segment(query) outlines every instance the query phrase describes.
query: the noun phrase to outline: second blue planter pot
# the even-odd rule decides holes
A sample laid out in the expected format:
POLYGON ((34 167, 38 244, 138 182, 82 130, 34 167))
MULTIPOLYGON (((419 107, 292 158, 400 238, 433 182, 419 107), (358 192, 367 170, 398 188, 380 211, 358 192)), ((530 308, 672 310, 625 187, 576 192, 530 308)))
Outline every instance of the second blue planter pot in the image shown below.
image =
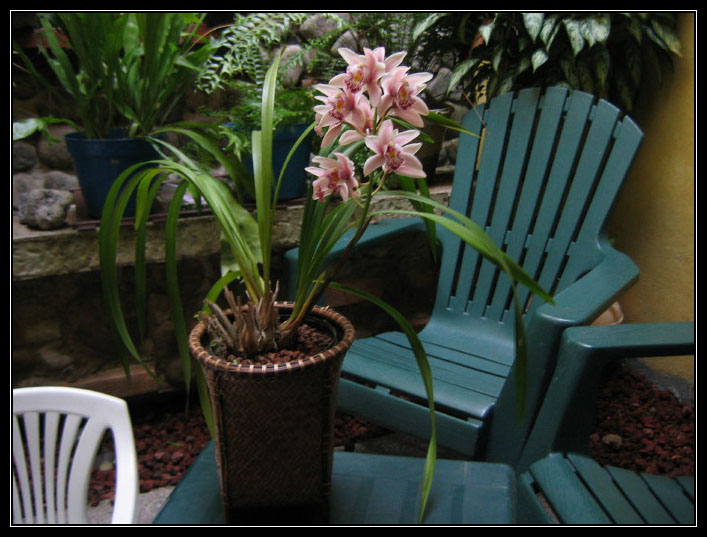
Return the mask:
MULTIPOLYGON (((297 149, 288 164, 280 189, 278 199, 285 200, 300 198, 305 195, 307 182, 307 173, 305 169, 309 164, 313 132, 308 136, 297 149)), ((272 160, 275 182, 278 178, 286 158, 294 144, 309 126, 309 124, 296 124, 278 129, 273 138, 273 155, 272 160)), ((252 175, 253 171, 252 157, 247 157, 246 164, 252 175)))
MULTIPOLYGON (((136 164, 160 158, 158 153, 147 140, 140 138, 129 138, 121 137, 121 132, 116 132, 114 138, 98 139, 86 139, 82 133, 72 133, 65 136, 66 146, 72 157, 86 207, 88 215, 93 218, 100 218, 105 200, 116 178, 128 168, 136 164)), ((135 208, 135 200, 133 195, 126 210, 125 216, 134 216, 135 208)))

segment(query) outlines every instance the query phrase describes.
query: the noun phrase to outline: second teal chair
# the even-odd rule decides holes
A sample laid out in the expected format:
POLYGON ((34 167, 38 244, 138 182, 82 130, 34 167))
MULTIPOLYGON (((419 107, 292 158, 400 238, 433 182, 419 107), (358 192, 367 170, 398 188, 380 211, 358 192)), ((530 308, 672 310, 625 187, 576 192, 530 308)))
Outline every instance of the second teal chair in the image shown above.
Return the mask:
POLYGON ((695 521, 695 476, 672 477, 638 472, 614 466, 602 466, 592 458, 589 447, 589 436, 592 430, 595 403, 602 374, 608 366, 622 359, 688 355, 694 353, 694 322, 677 322, 569 328, 563 335, 557 367, 518 465, 519 522, 526 524, 629 524, 692 525, 695 521))
MULTIPOLYGON (((480 224, 500 246, 557 299, 554 306, 533 299, 525 289, 520 289, 528 338, 530 375, 527 387, 524 420, 520 423, 517 416, 514 323, 510 282, 497 268, 446 230, 439 231, 442 254, 436 301, 430 320, 420 334, 433 371, 439 443, 469 456, 514 464, 549 375, 562 331, 567 327, 589 323, 637 278, 638 270, 633 261, 613 248, 601 229, 643 137, 637 126, 614 106, 585 93, 558 88, 524 90, 496 98, 466 115, 463 125, 484 138, 461 134, 450 206, 480 224), (516 440, 510 441, 505 433, 510 427, 516 440)), ((356 341, 345 358, 339 392, 340 409, 374 420, 383 426, 427 438, 430 432, 423 384, 405 336, 395 331, 356 341)), ((368 237, 380 241, 388 235, 388 226, 399 232, 411 221, 403 220, 372 226, 368 237)), ((296 264, 296 249, 285 255, 291 269, 296 264)))

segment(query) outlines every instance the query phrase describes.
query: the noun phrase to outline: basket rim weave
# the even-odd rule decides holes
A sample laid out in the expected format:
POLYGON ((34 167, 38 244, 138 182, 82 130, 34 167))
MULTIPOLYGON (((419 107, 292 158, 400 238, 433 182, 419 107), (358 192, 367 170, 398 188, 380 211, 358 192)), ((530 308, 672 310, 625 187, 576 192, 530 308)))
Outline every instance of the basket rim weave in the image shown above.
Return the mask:
MULTIPOLYGON (((217 371, 227 371, 231 373, 253 375, 271 375, 286 372, 291 372, 314 366, 320 363, 328 361, 348 350, 353 342, 355 333, 354 327, 347 318, 328 307, 314 306, 308 315, 322 318, 339 326, 343 329, 343 333, 336 344, 326 350, 307 357, 283 363, 258 365, 254 364, 245 365, 231 362, 216 356, 207 349, 202 343, 202 338, 206 330, 206 324, 203 320, 196 324, 190 333, 189 340, 189 347, 193 357, 203 365, 217 371)), ((276 302, 276 308, 286 311, 292 308, 292 304, 287 302, 276 302)))

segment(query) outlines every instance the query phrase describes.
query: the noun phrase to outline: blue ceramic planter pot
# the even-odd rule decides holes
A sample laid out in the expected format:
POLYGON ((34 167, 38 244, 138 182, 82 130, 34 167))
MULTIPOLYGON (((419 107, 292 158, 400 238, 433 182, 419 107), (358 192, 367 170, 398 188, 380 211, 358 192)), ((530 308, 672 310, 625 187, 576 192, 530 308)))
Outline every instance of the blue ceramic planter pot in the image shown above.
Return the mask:
MULTIPOLYGON (((283 178, 278 197, 279 200, 286 200, 300 198, 305 195, 307 182, 307 174, 304 170, 309 164, 313 135, 313 130, 297 149, 288 163, 287 170, 283 178)), ((272 160, 275 182, 277 180, 289 152, 297 140, 309 126, 309 124, 297 124, 290 126, 284 127, 276 131, 273 137, 273 155, 272 160)), ((251 174, 253 173, 252 157, 248 156, 245 163, 251 174)))
MULTIPOLYGON (((128 168, 136 164, 160 158, 153 146, 146 139, 121 137, 121 132, 115 131, 115 137, 103 139, 86 139, 82 133, 72 133, 65 136, 66 146, 72 157, 89 217, 100 218, 106 198, 116 178, 128 168)), ((135 200, 133 195, 127 207, 124 216, 135 216, 135 200)))

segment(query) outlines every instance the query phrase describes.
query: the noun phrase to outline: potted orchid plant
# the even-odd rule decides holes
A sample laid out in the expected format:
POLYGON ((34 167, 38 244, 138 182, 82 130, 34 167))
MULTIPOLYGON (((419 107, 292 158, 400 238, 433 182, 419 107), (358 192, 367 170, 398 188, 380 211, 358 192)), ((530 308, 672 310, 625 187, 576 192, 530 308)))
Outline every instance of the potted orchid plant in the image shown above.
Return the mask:
MULTIPOLYGON (((333 349, 345 352, 354 337, 350 324, 339 316, 319 323, 331 326, 340 321, 340 327, 331 329, 333 342, 313 355, 280 363, 255 360, 273 352, 294 347, 302 327, 322 312, 315 304, 328 285, 369 298, 392 315, 410 339, 427 390, 433 430, 424 478, 420 513, 422 517, 433 474, 436 451, 433 386, 424 350, 410 324, 390 306, 363 292, 335 283, 339 262, 327 265, 328 254, 347 231, 355 229, 347 251, 356 245, 373 217, 385 212, 419 216, 447 228, 499 265, 516 285, 518 281, 546 300, 552 299, 472 221, 423 195, 408 191, 394 192, 386 190, 386 182, 393 174, 423 181, 424 172, 416 154, 421 146, 419 129, 425 116, 431 116, 421 94, 432 75, 425 73, 410 73, 402 52, 386 57, 383 47, 358 53, 345 49, 338 50, 348 64, 347 71, 316 87, 320 104, 314 108, 316 122, 310 126, 322 137, 322 153, 306 168, 313 178, 302 221, 297 281, 292 304, 277 302, 278 283, 272 284, 273 217, 278 188, 285 169, 276 181, 272 169, 272 114, 278 64, 276 59, 266 75, 263 93, 262 130, 252 133, 256 206, 255 217, 239 204, 226 186, 186 157, 159 162, 160 168, 148 169, 131 178, 127 172, 113 189, 101 223, 101 260, 105 297, 122 340, 136 359, 141 359, 126 327, 116 286, 115 253, 120 217, 130 191, 138 189, 137 229, 142 232, 150 204, 166 172, 177 173, 184 179, 178 190, 194 188, 201 194, 218 221, 236 267, 216 283, 186 344, 187 327, 180 309, 177 279, 174 226, 181 196, 176 195, 167 220, 167 282, 171 292, 186 381, 191 377, 190 353, 201 363, 200 386, 208 385, 216 437, 223 446, 217 449, 226 506, 252 507, 254 499, 240 497, 244 490, 252 492, 271 480, 280 492, 294 474, 316 480, 314 495, 325 496, 331 465, 333 414, 341 356, 332 359, 333 349), (321 437, 298 451, 298 436, 309 429, 301 407, 312 398, 319 405, 324 397, 316 383, 328 385, 326 409, 319 409, 315 427, 321 437), (406 199, 420 209, 378 211, 373 199, 395 196, 406 199), (302 380, 301 371, 314 371, 323 362, 328 373, 300 388, 275 382, 275 378, 302 380), (301 452, 304 458, 312 453, 324 453, 323 461, 318 455, 307 470, 286 466, 301 452), (241 399, 256 384, 266 407, 266 417, 257 415, 260 402, 241 399), (275 450, 287 446, 284 466, 273 467, 274 456, 263 454, 266 444, 275 450), (258 475, 253 481, 240 472, 235 486, 229 483, 227 472, 252 466, 258 475), (369 152, 361 171, 356 168, 353 158, 357 151, 369 152), (235 296, 226 287, 235 280, 242 286, 244 296, 235 296), (249 454, 233 446, 252 441, 257 454, 249 454), (215 300, 223 291, 230 309, 222 309, 215 300), (231 435, 228 430, 231 419, 239 421, 231 435), (257 464, 265 457, 270 463, 266 470, 257 464), (273 439, 278 426, 286 436, 273 439)), ((524 352, 523 337, 519 332, 518 353, 524 352)), ((522 333, 522 321, 515 326, 522 333)), ((138 264, 138 275, 145 268, 138 264)))

